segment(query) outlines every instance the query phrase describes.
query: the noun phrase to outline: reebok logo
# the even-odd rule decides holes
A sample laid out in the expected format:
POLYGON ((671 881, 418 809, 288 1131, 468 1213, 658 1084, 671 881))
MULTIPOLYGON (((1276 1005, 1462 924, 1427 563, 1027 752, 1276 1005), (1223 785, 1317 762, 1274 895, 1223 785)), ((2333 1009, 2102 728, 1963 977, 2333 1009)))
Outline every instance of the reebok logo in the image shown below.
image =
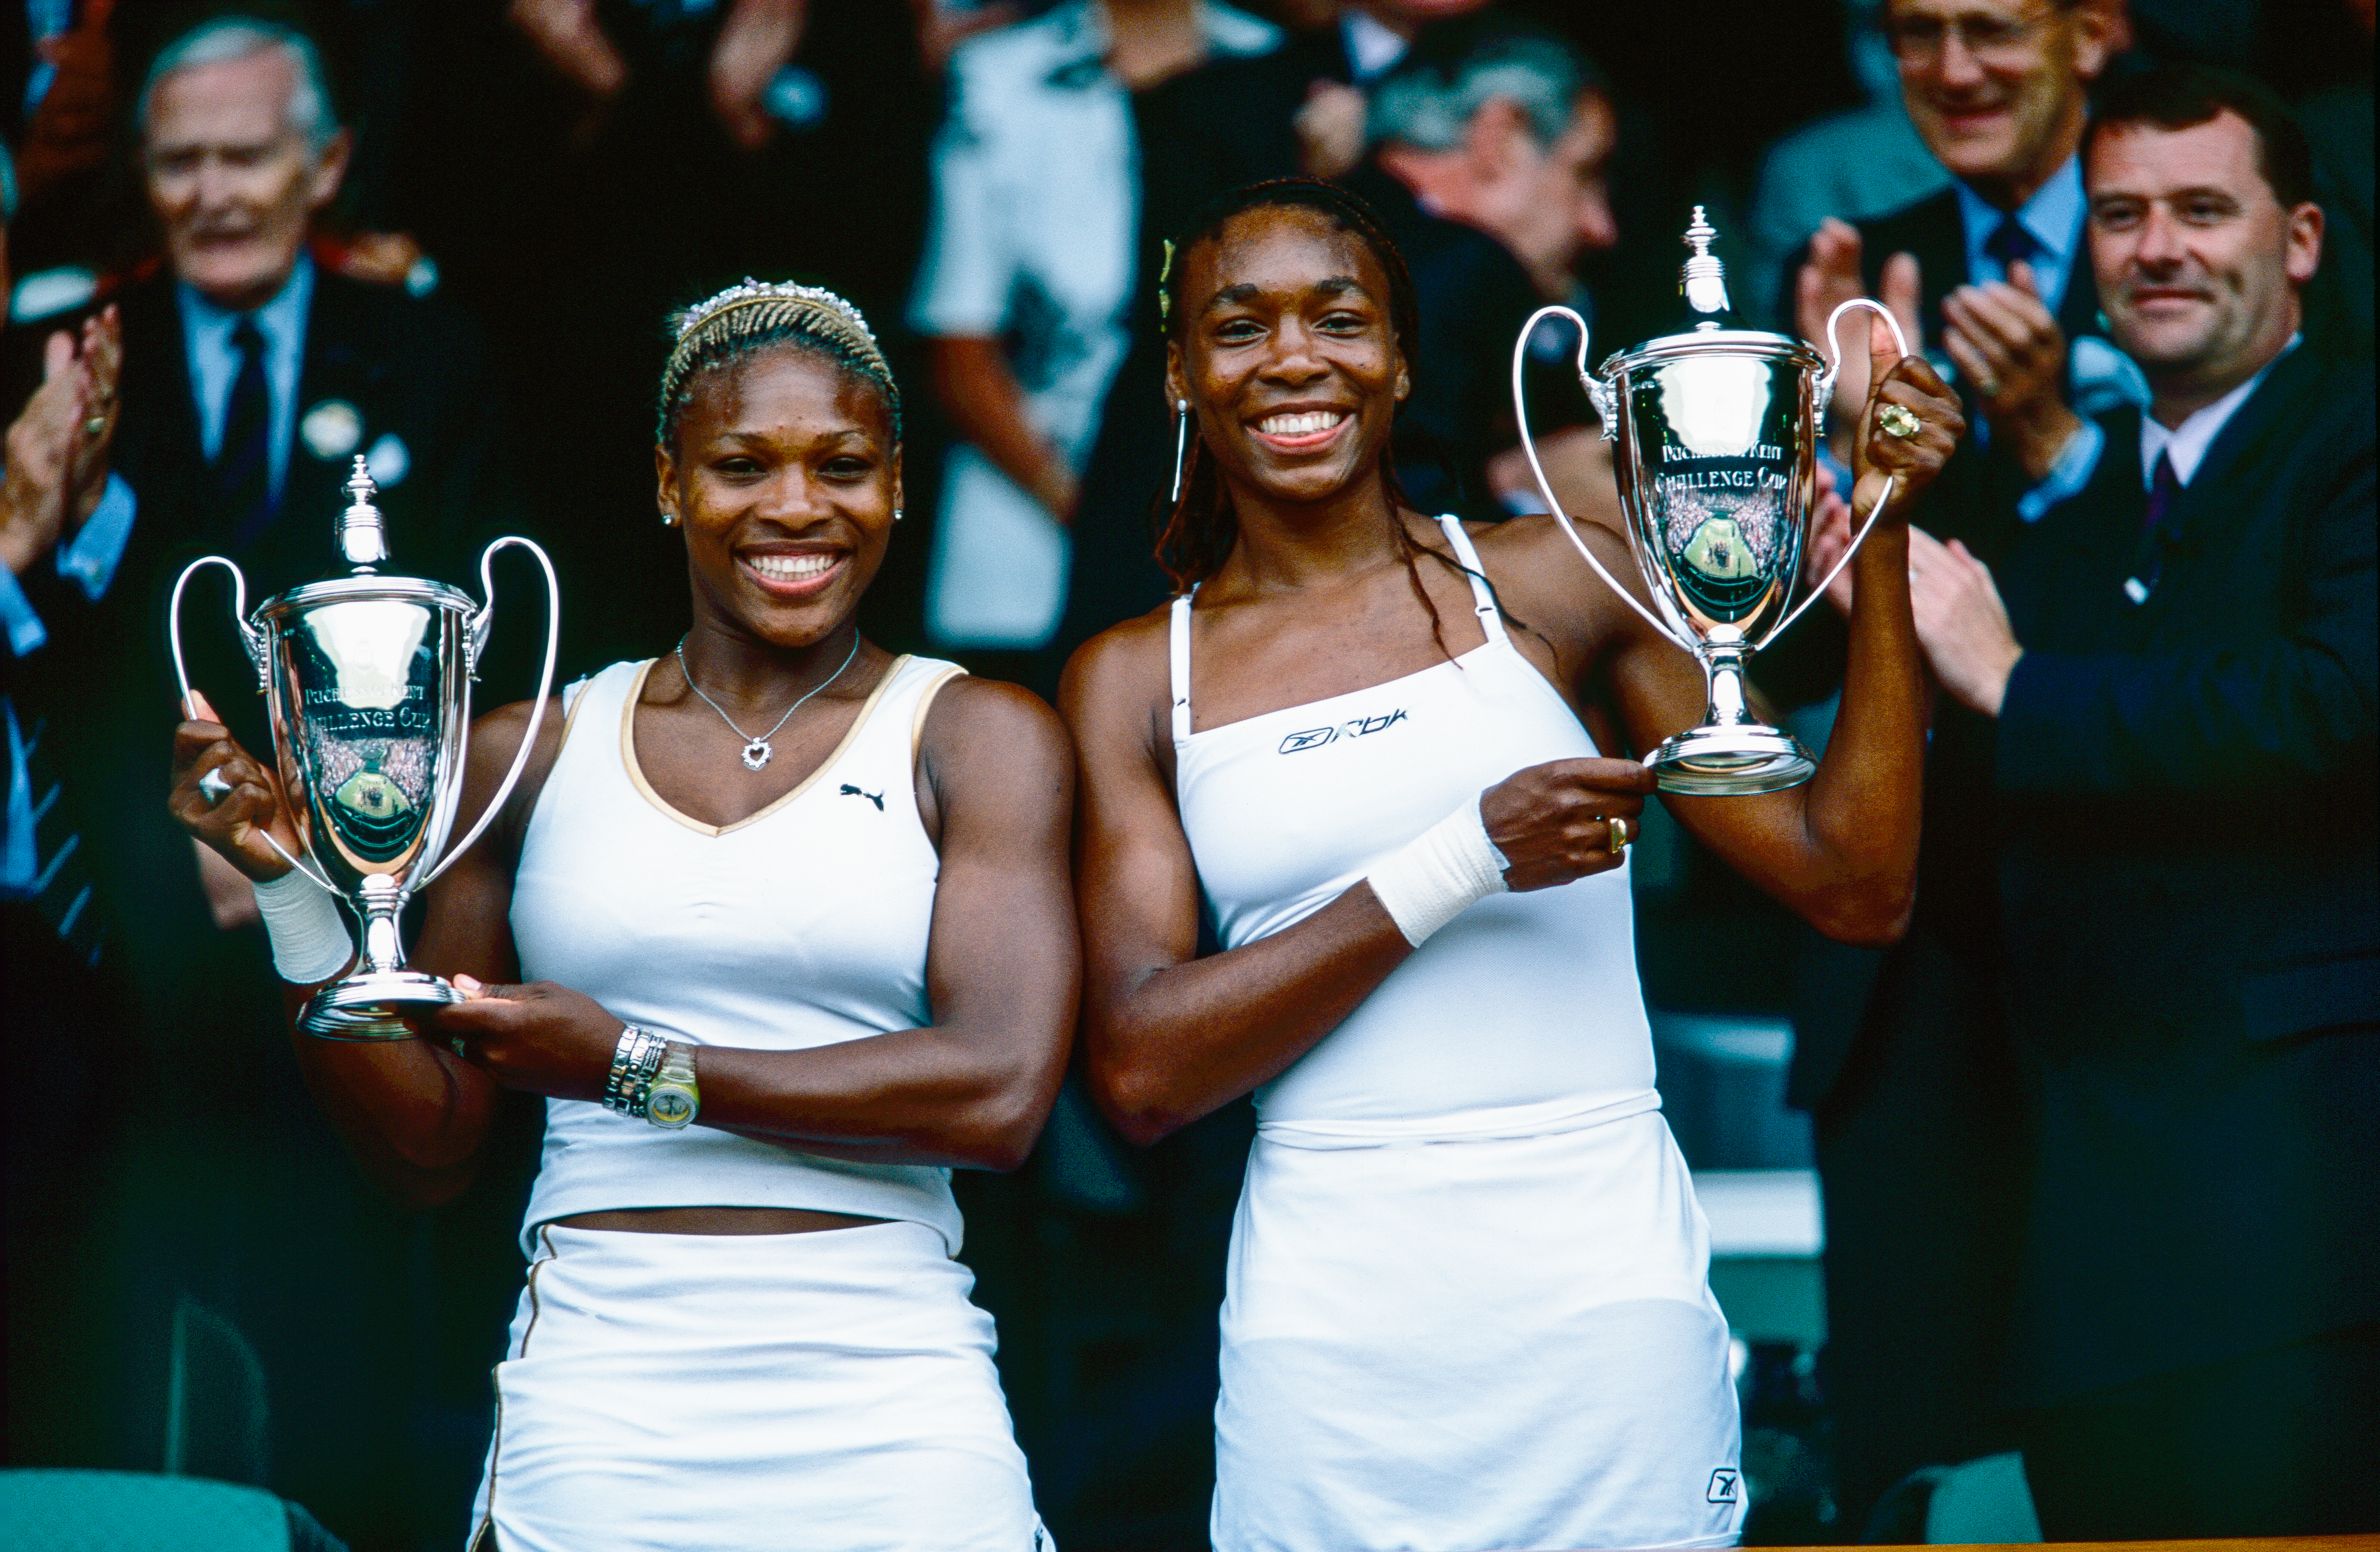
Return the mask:
POLYGON ((845 783, 841 786, 839 795, 859 796, 872 802, 879 812, 882 812, 884 807, 882 794, 867 792, 854 784, 845 783))
POLYGON ((1735 1468, 1718 1468, 1711 1473, 1706 1500, 1714 1504, 1732 1504, 1738 1500, 1740 1486, 1740 1473, 1735 1468))
POLYGON ((1343 739, 1351 739, 1383 732, 1409 718, 1406 710, 1400 708, 1391 713, 1371 717, 1357 717, 1339 725, 1292 733, 1283 739, 1277 752, 1281 754, 1298 752, 1326 745, 1343 739))

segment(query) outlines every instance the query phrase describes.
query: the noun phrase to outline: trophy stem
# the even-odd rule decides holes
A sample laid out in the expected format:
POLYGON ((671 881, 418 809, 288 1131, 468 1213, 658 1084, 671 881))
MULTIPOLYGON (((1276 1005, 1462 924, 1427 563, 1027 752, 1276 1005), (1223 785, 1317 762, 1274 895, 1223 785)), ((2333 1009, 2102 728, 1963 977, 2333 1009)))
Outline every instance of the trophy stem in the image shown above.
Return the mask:
POLYGON ((1713 627, 1695 650, 1706 675, 1707 708, 1703 724, 1668 739, 1645 762, 1661 790, 1691 795, 1748 795, 1788 788, 1808 779, 1815 771, 1815 762, 1791 734, 1760 722, 1748 704, 1743 671, 1752 649, 1735 626, 1713 627))
POLYGON ((352 899, 363 917, 358 968, 348 976, 321 988, 299 1014, 299 1026, 317 1037, 352 1041, 412 1039, 414 1032, 397 1017, 401 1010, 427 1011, 462 1000, 460 993, 443 978, 405 969, 398 920, 410 893, 386 874, 366 876, 352 899))

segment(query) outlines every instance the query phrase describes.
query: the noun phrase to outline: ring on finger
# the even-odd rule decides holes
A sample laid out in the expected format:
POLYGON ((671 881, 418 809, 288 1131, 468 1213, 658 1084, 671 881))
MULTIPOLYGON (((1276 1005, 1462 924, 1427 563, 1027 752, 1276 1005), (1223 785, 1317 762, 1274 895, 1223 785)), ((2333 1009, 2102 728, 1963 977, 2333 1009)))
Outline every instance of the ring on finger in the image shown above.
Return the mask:
POLYGON ((1923 422, 1915 413, 1901 404, 1888 402, 1877 412, 1877 424, 1888 434, 1903 438, 1913 436, 1922 429, 1923 422))
POLYGON ((220 767, 210 770, 200 776, 197 784, 198 789, 211 805, 218 803, 233 790, 231 782, 224 776, 220 767))
POLYGON ((1607 821, 1609 833, 1609 849, 1616 854, 1624 850, 1633 838, 1632 829, 1626 818, 1621 816, 1613 816, 1607 821))

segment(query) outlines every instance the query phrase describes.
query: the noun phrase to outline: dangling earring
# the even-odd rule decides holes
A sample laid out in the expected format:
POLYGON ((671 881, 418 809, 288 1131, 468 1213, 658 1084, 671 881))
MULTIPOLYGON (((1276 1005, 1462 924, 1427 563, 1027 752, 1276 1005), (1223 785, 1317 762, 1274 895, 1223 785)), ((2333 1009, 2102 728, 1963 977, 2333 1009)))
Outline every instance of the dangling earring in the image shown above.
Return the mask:
POLYGON ((1176 399, 1175 414, 1177 437, 1176 452, 1169 506, 1179 505, 1186 451, 1186 434, 1190 418, 1186 399, 1176 399))

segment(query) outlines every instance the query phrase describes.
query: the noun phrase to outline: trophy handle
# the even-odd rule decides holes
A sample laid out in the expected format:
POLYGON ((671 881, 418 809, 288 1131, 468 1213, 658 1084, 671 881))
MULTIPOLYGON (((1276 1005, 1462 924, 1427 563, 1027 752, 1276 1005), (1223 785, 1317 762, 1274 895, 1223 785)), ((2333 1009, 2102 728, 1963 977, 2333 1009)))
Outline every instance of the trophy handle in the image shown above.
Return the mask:
MULTIPOLYGON (((235 587, 233 619, 257 676, 260 694, 268 688, 269 666, 268 647, 264 636, 245 617, 245 577, 237 564, 225 556, 209 555, 191 561, 177 577, 169 604, 169 642, 184 717, 194 720, 197 716, 181 642, 180 612, 183 594, 188 581, 200 569, 211 565, 223 567, 231 573, 235 587)), ((341 893, 320 871, 293 855, 267 831, 259 830, 270 847, 308 880, 336 897, 341 893)))
MULTIPOLYGON (((1843 358, 1837 337, 1837 324, 1845 313, 1859 308, 1871 312, 1884 321, 1902 359, 1910 354, 1903 329, 1888 309, 1867 298, 1853 298, 1839 305, 1830 315, 1825 330, 1825 341, 1831 358, 1816 386, 1816 411, 1821 425, 1830 403, 1843 358)), ((1887 484, 1864 522, 1859 527, 1850 546, 1820 583, 1765 635, 1755 650, 1765 649, 1830 588, 1831 584, 1856 554, 1894 495, 1896 478, 1888 474, 1887 484)))
MULTIPOLYGON (((502 810, 522 773, 538 738, 558 655, 559 590, 556 576, 547 554, 534 542, 520 536, 507 536, 492 542, 483 552, 480 568, 485 602, 466 622, 470 666, 475 678, 478 662, 492 630, 495 594, 491 564, 495 553, 509 545, 527 549, 541 567, 548 586, 549 605, 546 656, 533 706, 531 720, 507 773, 485 811, 460 842, 451 847, 412 887, 424 888, 469 849, 502 810)), ((468 728, 454 755, 458 761, 467 757, 468 728)))
POLYGON ((1615 435, 1618 406, 1610 386, 1592 377, 1587 368, 1588 329, 1585 322, 1574 310, 1560 305, 1542 307, 1530 316, 1515 342, 1512 364, 1512 385, 1521 446, 1549 514, 1586 563, 1625 604, 1642 617, 1657 633, 1691 653, 1694 647, 1642 604, 1609 572, 1578 535, 1575 524, 1553 495, 1536 451, 1528 425, 1524 396, 1524 373, 1528 343, 1537 324, 1548 317, 1563 316, 1578 327, 1580 338, 1573 361, 1582 385, 1603 420, 1603 434, 1608 440, 1615 435))

